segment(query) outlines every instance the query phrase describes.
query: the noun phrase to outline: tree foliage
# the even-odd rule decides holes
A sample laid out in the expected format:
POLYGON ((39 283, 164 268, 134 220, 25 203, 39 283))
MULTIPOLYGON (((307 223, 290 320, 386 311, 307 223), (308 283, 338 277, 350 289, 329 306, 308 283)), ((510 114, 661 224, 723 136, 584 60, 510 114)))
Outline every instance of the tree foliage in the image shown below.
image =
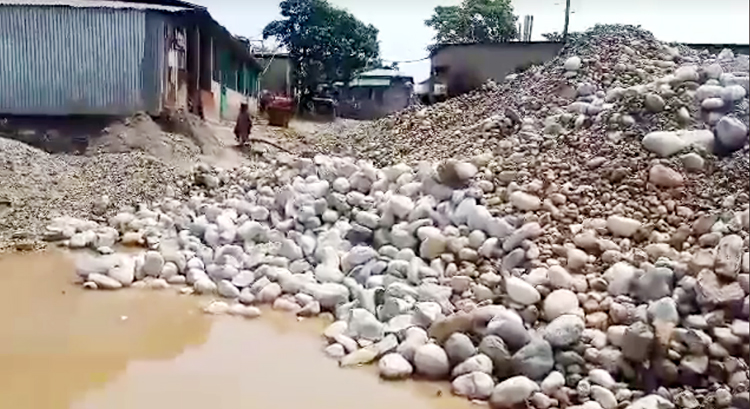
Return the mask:
POLYGON ((463 0, 460 6, 437 6, 431 18, 425 21, 426 25, 436 31, 434 38, 435 43, 432 47, 441 44, 506 42, 518 38, 518 30, 516 24, 518 17, 513 14, 513 9, 510 0, 463 0))
POLYGON ((333 7, 325 0, 285 0, 280 3, 282 19, 273 21, 263 29, 263 39, 275 37, 280 44, 288 50, 291 59, 295 65, 295 79, 297 87, 304 95, 312 93, 319 84, 334 81, 349 81, 357 72, 380 63, 379 56, 378 31, 374 26, 365 24, 346 11, 333 7))

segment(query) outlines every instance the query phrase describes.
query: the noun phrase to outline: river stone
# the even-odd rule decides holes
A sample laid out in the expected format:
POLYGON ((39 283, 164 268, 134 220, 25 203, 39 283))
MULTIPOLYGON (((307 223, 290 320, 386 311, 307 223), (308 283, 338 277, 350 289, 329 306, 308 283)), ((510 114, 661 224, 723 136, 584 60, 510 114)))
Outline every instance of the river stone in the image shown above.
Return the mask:
POLYGON ((477 349, 473 344, 470 338, 465 334, 457 332, 451 335, 445 342, 444 347, 451 363, 455 365, 460 363, 475 355, 477 349))
POLYGON ((553 369, 555 362, 552 348, 549 342, 543 339, 536 338, 513 355, 512 360, 514 371, 518 374, 526 376, 532 379, 539 380, 543 379, 553 369))
POLYGON ((502 382, 495 387, 490 398, 490 406, 494 409, 512 409, 523 403, 530 398, 533 393, 539 391, 540 389, 537 383, 524 376, 515 376, 502 382))
POLYGON ((571 56, 573 57, 570 57, 565 61, 563 66, 566 71, 579 71, 582 65, 582 61, 580 57, 576 56, 571 56))
POLYGON ((684 178, 680 173, 666 166, 659 164, 655 164, 649 171, 649 182, 659 187, 670 188, 681 187, 684 183, 684 178))
POLYGON ((348 322, 347 333, 348 335, 357 340, 362 339, 373 341, 377 341, 383 338, 384 334, 384 324, 379 321, 372 313, 362 308, 356 308, 351 311, 348 322))
POLYGON ((116 280, 124 286, 128 286, 132 284, 135 278, 136 263, 134 258, 124 255, 120 256, 116 266, 107 272, 108 276, 116 280))
POLYGON ((478 351, 481 353, 489 357, 492 361, 495 375, 500 378, 504 378, 511 373, 512 363, 511 355, 504 341, 499 336, 493 335, 486 335, 479 344, 478 351))
POLYGON ((716 137, 721 146, 730 151, 735 151, 741 149, 748 141, 748 129, 739 119, 729 116, 725 116, 720 119, 716 125, 715 130, 716 137))
POLYGON ((122 288, 123 284, 115 279, 111 277, 101 274, 97 273, 93 273, 88 275, 88 281, 95 283, 98 289, 109 290, 116 290, 122 288))
POLYGON ((388 380, 397 380, 409 378, 413 372, 413 368, 410 362, 399 353, 390 353, 385 355, 379 360, 378 365, 379 373, 382 378, 388 380))
POLYGON ((277 283, 270 283, 265 286, 258 292, 257 297, 257 301, 260 303, 272 303, 281 295, 282 291, 281 286, 277 283))
POLYGON ((452 375, 453 378, 473 372, 483 372, 489 374, 493 374, 493 364, 491 359, 486 355, 480 353, 467 359, 453 368, 452 375))
POLYGON ((617 400, 614 393, 607 389, 601 386, 597 385, 592 385, 590 391, 591 396, 594 401, 598 402, 602 409, 616 409, 618 404, 617 400))
POLYGON ((414 355, 414 363, 417 373, 431 379, 442 379, 447 377, 450 372, 450 363, 446 352, 439 346, 432 343, 428 343, 417 348, 414 355))
POLYGON ((509 297, 514 301, 522 305, 533 305, 540 301, 541 297, 540 293, 530 284, 518 277, 513 276, 506 279, 505 282, 506 291, 509 297))
POLYGON ((240 297, 240 290, 236 287, 230 282, 226 280, 220 280, 217 285, 217 290, 220 296, 227 298, 231 298, 232 299, 240 297))
POLYGON ((607 229, 614 235, 624 237, 630 237, 634 235, 637 230, 641 227, 641 222, 633 219, 617 215, 613 215, 608 218, 606 222, 607 229))
POLYGON ((549 321, 552 321, 562 315, 569 314, 574 314, 579 307, 579 301, 577 295, 572 291, 565 289, 559 289, 552 292, 544 299, 543 310, 545 318, 549 321))
POLYGON ((567 347, 576 344, 580 339, 585 328, 585 323, 579 316, 568 314, 562 315, 555 319, 545 328, 544 337, 553 347, 567 347))
POLYGON ((200 294, 214 294, 217 290, 217 286, 211 279, 205 276, 199 278, 194 282, 193 286, 196 292, 200 294))
POLYGON ((638 321, 627 328, 623 336, 621 348, 623 355, 627 358, 635 362, 644 362, 649 356, 651 351, 652 343, 654 339, 654 334, 651 330, 648 325, 640 321, 638 321))
POLYGON ((493 391, 494 386, 494 382, 491 376, 482 372, 473 372, 457 377, 452 383, 452 390, 455 395, 466 397, 470 399, 485 400, 489 398, 493 391))
POLYGON ((149 251, 145 253, 143 265, 141 267, 142 271, 145 275, 154 277, 158 277, 161 272, 165 262, 163 256, 159 252, 153 251, 149 251))
POLYGON ((743 241, 741 237, 735 234, 733 234, 722 237, 717 248, 715 259, 715 273, 729 279, 736 279, 741 269, 743 241))
POLYGON ((629 405, 624 408, 626 409, 674 409, 675 405, 668 400, 661 396, 653 394, 638 399, 634 401, 629 405))
POLYGON ((541 199, 531 194, 526 193, 522 191, 516 191, 511 194, 509 199, 511 204, 515 207, 523 211, 534 211, 538 210, 541 206, 541 199))
POLYGON ((677 132, 669 131, 656 131, 646 134, 642 140, 642 144, 645 149, 658 155, 665 158, 673 155, 684 149, 688 146, 688 143, 679 136, 677 132))

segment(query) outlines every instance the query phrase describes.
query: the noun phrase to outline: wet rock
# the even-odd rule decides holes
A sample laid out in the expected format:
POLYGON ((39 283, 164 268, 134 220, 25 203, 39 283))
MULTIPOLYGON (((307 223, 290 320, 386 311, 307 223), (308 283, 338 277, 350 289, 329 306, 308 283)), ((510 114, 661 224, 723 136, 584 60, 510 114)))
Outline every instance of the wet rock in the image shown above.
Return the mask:
POLYGON ((529 399, 533 393, 541 390, 535 382, 524 376, 517 376, 508 379, 498 384, 494 389, 490 398, 490 406, 494 409, 512 409, 529 399))
POLYGON ((493 374, 493 364, 491 359, 487 356, 483 354, 478 354, 467 359, 459 364, 453 369, 452 374, 453 378, 474 372, 483 372, 489 374, 493 374))
POLYGON ((417 373, 431 379, 442 379, 447 377, 450 372, 450 365, 448 357, 446 353, 439 345, 429 343, 421 346, 416 349, 414 356, 414 363, 417 373))
POLYGON ((394 380, 406 379, 410 377, 413 371, 413 367, 401 354, 395 353, 390 353, 383 356, 378 363, 379 374, 383 379, 394 380))
POLYGON ((89 282, 94 283, 98 289, 109 290, 115 290, 119 289, 123 287, 122 283, 113 278, 102 274, 97 273, 89 274, 87 278, 89 282))
POLYGON ((473 372, 457 377, 452 383, 452 390, 454 394, 472 399, 484 400, 488 399, 493 392, 494 382, 491 376, 482 372, 473 372))

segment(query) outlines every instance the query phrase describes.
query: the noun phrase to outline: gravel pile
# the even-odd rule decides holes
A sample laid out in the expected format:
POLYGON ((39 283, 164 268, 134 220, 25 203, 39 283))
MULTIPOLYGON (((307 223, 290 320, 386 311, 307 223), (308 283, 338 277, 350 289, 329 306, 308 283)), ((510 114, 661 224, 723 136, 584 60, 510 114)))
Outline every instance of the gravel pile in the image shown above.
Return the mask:
POLYGON ((717 57, 659 43, 650 34, 632 27, 602 26, 583 34, 554 61, 482 90, 429 108, 407 112, 333 139, 322 136, 321 149, 336 148, 374 161, 345 157, 276 155, 270 162, 232 170, 196 166, 187 198, 173 196, 118 213, 102 223, 62 216, 47 226, 48 236, 72 248, 89 248, 102 255, 81 258, 77 269, 85 288, 114 290, 126 287, 166 289, 217 296, 205 311, 254 318, 262 314, 257 303, 306 317, 331 314, 335 320, 325 332, 327 354, 346 367, 376 362, 384 379, 423 378, 452 381, 454 394, 489 403, 493 409, 550 408, 588 409, 749 408, 750 214, 748 207, 748 75, 736 71, 748 61, 723 52, 717 57), (142 254, 112 254, 116 243, 148 247, 142 254))
POLYGON ((140 153, 103 154, 92 156, 53 155, 14 140, 0 138, 0 244, 0 249, 15 248, 27 249, 39 244, 39 239, 47 233, 45 227, 54 218, 64 216, 89 218, 112 215, 122 206, 145 203, 181 192, 181 185, 186 175, 156 159, 140 153))
POLYGON ((601 218, 571 214, 590 188, 566 185, 545 195, 545 185, 505 190, 513 211, 503 215, 488 203, 497 199, 492 181, 485 179, 491 157, 480 155, 466 162, 451 161, 412 167, 402 164, 381 168, 354 159, 319 156, 311 159, 280 155, 272 163, 229 171, 200 166, 195 169, 193 190, 188 200, 169 199, 119 213, 103 224, 67 218, 58 219, 49 227, 68 247, 96 249, 102 255, 81 257, 77 266, 83 287, 116 291, 125 287, 168 289, 218 297, 204 309, 209 313, 255 318, 261 315, 260 303, 304 317, 331 315, 336 319, 325 331, 326 353, 345 367, 375 363, 384 379, 423 378, 451 381, 454 393, 473 400, 488 401, 492 408, 662 409, 748 407, 749 299, 748 210, 728 211, 719 218, 709 215, 698 217, 678 204, 657 204, 668 212, 653 227, 625 212, 624 204, 601 210, 601 218), (111 254, 116 243, 149 247, 143 254, 111 254), (551 213, 550 205, 563 209, 551 213))

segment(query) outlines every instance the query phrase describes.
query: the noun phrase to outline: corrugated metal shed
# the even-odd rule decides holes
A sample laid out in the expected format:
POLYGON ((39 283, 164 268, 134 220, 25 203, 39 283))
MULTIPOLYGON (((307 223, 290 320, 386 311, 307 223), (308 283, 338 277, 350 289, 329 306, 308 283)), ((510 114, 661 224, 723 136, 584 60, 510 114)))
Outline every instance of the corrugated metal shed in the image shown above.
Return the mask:
POLYGON ((187 10, 189 8, 163 5, 116 1, 100 0, 0 0, 0 6, 6 5, 25 6, 60 6, 82 8, 100 8, 123 9, 150 10, 157 10, 170 12, 174 12, 187 10))
POLYGON ((10 0, 1 0, 5 5, 0 5, 0 107, 0 113, 19 115, 57 115, 90 114, 127 115, 137 111, 160 112, 161 76, 164 64, 165 21, 161 13, 135 8, 94 8, 26 5, 6 5, 10 0))

